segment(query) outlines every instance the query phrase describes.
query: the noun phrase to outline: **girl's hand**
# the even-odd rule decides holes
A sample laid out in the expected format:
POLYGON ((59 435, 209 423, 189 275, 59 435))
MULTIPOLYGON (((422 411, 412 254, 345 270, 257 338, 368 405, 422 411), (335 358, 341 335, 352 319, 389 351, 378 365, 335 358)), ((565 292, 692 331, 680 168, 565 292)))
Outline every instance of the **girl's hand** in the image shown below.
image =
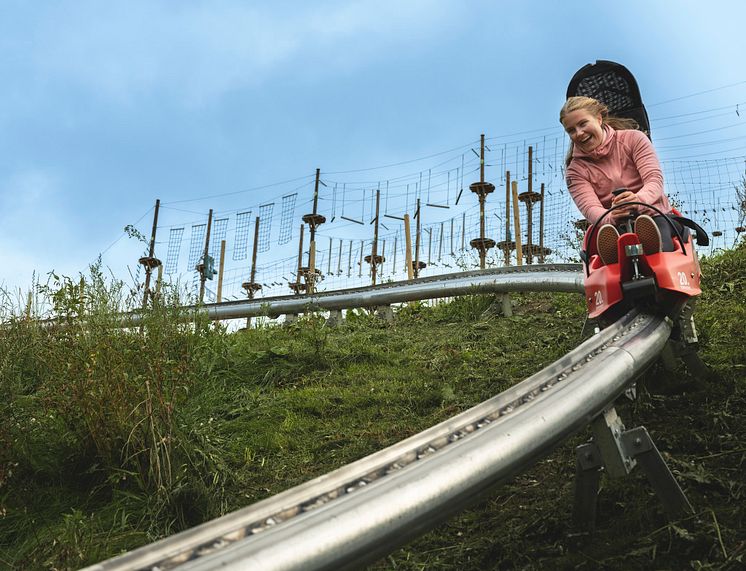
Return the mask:
POLYGON ((616 205, 628 202, 636 201, 636 194, 627 190, 617 195, 612 197, 612 206, 616 206, 616 205))
MULTIPOLYGON (((631 205, 631 206, 613 211, 610 215, 615 223, 634 215, 636 211, 636 205, 631 205)), ((613 197, 612 202, 612 206, 615 206, 629 202, 633 202, 637 199, 636 194, 630 191, 625 191, 613 197)))

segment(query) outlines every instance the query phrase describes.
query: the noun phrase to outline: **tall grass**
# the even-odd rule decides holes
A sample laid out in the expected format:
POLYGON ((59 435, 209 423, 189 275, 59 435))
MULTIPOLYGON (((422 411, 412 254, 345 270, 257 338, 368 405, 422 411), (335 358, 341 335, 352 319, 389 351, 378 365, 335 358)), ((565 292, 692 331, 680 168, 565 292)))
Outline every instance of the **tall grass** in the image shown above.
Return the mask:
POLYGON ((136 307, 138 295, 116 280, 106 280, 98 266, 92 266, 90 275, 76 280, 52 276, 50 283, 37 289, 38 305, 48 307, 47 322, 29 318, 24 312, 7 312, 0 333, 0 466, 0 514, 20 499, 3 493, 6 489, 24 489, 31 496, 39 483, 52 484, 106 500, 115 495, 128 505, 138 504, 136 511, 150 522, 147 526, 154 537, 185 527, 222 511, 221 484, 227 476, 216 456, 210 453, 184 406, 192 392, 208 387, 216 364, 225 356, 225 331, 199 317, 186 322, 180 314, 178 296, 171 290, 146 311, 138 328, 122 329, 119 322, 121 311, 136 307))

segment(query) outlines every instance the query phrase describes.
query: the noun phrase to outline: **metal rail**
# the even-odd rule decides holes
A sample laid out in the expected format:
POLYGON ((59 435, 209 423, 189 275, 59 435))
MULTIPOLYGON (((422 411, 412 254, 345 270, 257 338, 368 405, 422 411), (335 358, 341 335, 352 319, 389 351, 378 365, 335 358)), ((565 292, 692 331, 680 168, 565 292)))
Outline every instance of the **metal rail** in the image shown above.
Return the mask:
POLYGON ((670 323, 659 317, 631 312, 551 365, 508 390, 444 422, 388 448, 261 502, 123 555, 87 568, 91 571, 152 570, 188 570, 227 569, 298 570, 355 568, 379 558, 474 502, 484 492, 536 462, 610 406, 636 376, 655 360, 670 335, 670 323))
MULTIPOLYGON (((296 314, 316 310, 334 310, 382 306, 410 301, 457 296, 475 293, 494 293, 524 291, 541 292, 583 292, 581 266, 577 264, 547 264, 522 267, 510 267, 457 273, 363 287, 297 296, 290 295, 184 307, 184 313, 206 312, 210 319, 218 320, 262 316, 275 317, 285 314, 296 314)), ((141 318, 138 312, 128 316, 130 323, 137 324, 141 318)))

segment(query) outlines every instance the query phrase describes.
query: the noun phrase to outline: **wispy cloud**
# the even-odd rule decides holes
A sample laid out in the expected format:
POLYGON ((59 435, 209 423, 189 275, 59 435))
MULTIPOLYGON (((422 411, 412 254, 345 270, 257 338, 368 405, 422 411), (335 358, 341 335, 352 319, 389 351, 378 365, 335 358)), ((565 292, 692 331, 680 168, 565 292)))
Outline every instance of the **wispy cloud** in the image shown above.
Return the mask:
POLYGON ((0 248, 3 252, 4 263, 0 269, 0 282, 6 281, 13 282, 20 276, 24 282, 29 278, 33 270, 49 265, 51 260, 65 264, 73 257, 66 249, 73 235, 72 220, 68 214, 70 209, 63 201, 60 190, 60 182, 54 175, 35 169, 16 171, 0 181, 0 226, 2 230, 2 242, 0 248))
POLYGON ((84 2, 58 4, 45 12, 41 18, 31 16, 23 37, 15 36, 30 49, 28 60, 33 72, 45 82, 68 82, 96 92, 101 96, 125 102, 163 90, 181 95, 183 102, 193 104, 209 100, 231 90, 258 86, 270 76, 304 73, 312 61, 314 75, 323 76, 331 71, 364 65, 372 59, 389 57, 391 52, 412 45, 412 40, 436 40, 448 23, 449 2, 427 2, 423 0, 402 3, 391 0, 376 1, 284 4, 271 10, 230 1, 189 3, 155 2, 128 2, 114 3, 84 2))

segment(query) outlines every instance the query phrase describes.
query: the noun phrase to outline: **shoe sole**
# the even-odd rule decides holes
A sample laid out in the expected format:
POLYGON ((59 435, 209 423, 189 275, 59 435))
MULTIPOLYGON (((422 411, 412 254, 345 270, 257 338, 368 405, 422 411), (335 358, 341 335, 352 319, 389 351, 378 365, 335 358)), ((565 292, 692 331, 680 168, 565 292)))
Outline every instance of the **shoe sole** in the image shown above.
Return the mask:
POLYGON ((613 264, 618 262, 618 252, 617 245, 619 234, 617 230, 609 224, 602 226, 598 233, 597 242, 597 250, 600 257, 605 265, 613 264))
POLYGON ((650 216, 643 215, 638 217, 635 223, 635 231, 646 255, 656 254, 662 251, 662 241, 660 231, 656 223, 650 216))

